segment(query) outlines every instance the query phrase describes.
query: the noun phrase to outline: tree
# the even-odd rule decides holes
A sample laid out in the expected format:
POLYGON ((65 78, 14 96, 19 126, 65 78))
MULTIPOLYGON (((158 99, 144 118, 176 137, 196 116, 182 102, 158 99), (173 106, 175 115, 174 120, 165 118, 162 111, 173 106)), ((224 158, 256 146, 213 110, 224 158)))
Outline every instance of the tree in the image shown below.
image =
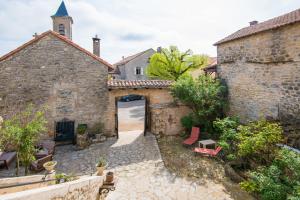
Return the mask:
POLYGON ((25 175, 29 174, 28 173, 28 167, 35 158, 34 157, 35 149, 35 145, 39 137, 39 133, 46 130, 45 126, 47 122, 44 117, 44 111, 42 110, 34 111, 33 105, 29 105, 26 109, 16 114, 10 118, 3 121, 2 127, 0 130, 0 144, 2 149, 4 149, 8 146, 12 146, 16 150, 17 154, 17 164, 16 175, 20 174, 19 173, 19 167, 20 161, 25 167, 25 175))
POLYGON ((204 75, 200 75, 195 81, 191 76, 184 76, 179 79, 175 82, 171 88, 171 93, 175 99, 177 99, 192 109, 193 113, 194 120, 197 124, 194 125, 200 125, 206 129, 206 131, 210 131, 212 128, 212 122, 218 117, 222 117, 224 109, 227 103, 226 99, 227 90, 225 86, 221 84, 219 80, 213 79, 212 77, 204 75))
POLYGON ((180 77, 185 74, 192 69, 199 68, 207 65, 208 61, 208 56, 202 55, 193 55, 192 51, 188 50, 184 52, 180 52, 176 46, 170 46, 169 50, 168 48, 163 48, 161 52, 158 52, 151 56, 150 63, 147 68, 146 71, 147 76, 154 79, 174 80, 176 81, 180 77))

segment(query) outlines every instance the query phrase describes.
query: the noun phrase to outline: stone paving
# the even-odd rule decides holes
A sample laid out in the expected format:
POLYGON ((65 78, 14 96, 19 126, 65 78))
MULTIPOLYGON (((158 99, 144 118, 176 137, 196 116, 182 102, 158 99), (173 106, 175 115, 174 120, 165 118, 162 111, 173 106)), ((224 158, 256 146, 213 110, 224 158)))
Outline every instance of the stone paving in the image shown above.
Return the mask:
POLYGON ((170 173, 164 166, 156 140, 155 136, 148 134, 145 138, 142 134, 142 131, 133 131, 129 132, 120 132, 120 139, 113 145, 108 154, 113 164, 110 167, 109 171, 114 171, 117 177, 117 187, 114 192, 110 192, 107 198, 109 200, 161 200, 159 199, 168 200, 194 200, 201 199, 218 200, 231 199, 230 195, 226 193, 225 189, 221 184, 200 180, 196 182, 190 181, 170 173))

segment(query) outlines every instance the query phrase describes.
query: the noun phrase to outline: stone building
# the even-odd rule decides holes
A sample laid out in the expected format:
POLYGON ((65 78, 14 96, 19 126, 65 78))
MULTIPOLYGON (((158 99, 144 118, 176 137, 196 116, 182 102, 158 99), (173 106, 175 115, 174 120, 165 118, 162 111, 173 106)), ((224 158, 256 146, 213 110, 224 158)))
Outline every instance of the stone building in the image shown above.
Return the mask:
POLYGON ((230 108, 229 114, 239 116, 243 122, 264 117, 281 120, 287 131, 300 129, 300 9, 269 20, 259 23, 256 21, 250 22, 250 26, 244 28, 230 35, 216 43, 218 56, 217 57, 218 66, 217 71, 219 77, 225 80, 229 88, 230 108))
POLYGON ((6 104, 10 104, 7 109, 14 109, 14 104, 26 104, 31 102, 39 106, 45 105, 48 109, 46 115, 48 122, 49 131, 48 135, 52 137, 57 130, 57 122, 67 122, 73 124, 69 131, 73 132, 74 138, 74 128, 78 124, 86 124, 89 126, 99 122, 104 122, 107 109, 108 95, 107 82, 109 70, 112 70, 112 65, 96 55, 80 47, 71 40, 72 36, 72 29, 71 24, 74 22, 67 12, 63 1, 56 14, 52 16, 54 31, 48 31, 36 36, 31 40, 0 58, 0 102, 2 112, 6 104))
POLYGON ((146 67, 148 66, 150 57, 156 52, 151 48, 149 49, 144 51, 128 57, 123 57, 122 60, 114 64, 115 69, 112 75, 114 79, 131 80, 145 80, 149 78, 145 75, 146 67))
MULTIPOLYGON (((82 48, 72 41, 72 17, 69 16, 63 1, 56 14, 52 16, 53 22, 53 31, 48 31, 39 35, 35 35, 33 39, 0 58, 0 113, 4 118, 19 105, 24 106, 32 102, 36 107, 47 106, 46 116, 49 132, 43 136, 57 141, 74 140, 76 133, 75 129, 78 124, 85 124, 90 127, 101 122, 104 124, 104 133, 109 136, 118 135, 117 122, 118 116, 116 104, 117 100, 124 95, 135 94, 144 96, 147 101, 147 107, 145 120, 146 130, 158 134, 178 134, 182 129, 179 119, 191 111, 185 106, 174 103, 169 91, 170 81, 158 80, 139 80, 134 81, 122 80, 108 80, 109 73, 114 70, 113 66, 99 57, 100 53, 100 40, 97 36, 93 38, 93 53, 82 48)), ((123 64, 125 68, 134 71, 134 66, 140 66, 143 70, 149 58, 155 51, 150 49, 126 60, 123 64)), ((131 74, 124 78, 137 79, 145 79, 142 74, 131 74)))

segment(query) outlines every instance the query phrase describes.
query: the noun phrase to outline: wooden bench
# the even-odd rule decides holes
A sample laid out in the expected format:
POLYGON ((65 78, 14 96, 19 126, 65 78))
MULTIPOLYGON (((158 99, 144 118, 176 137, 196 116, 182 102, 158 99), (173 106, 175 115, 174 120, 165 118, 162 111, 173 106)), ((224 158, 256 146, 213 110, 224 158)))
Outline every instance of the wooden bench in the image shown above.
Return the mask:
POLYGON ((0 155, 1 153, 0 158, 0 162, 4 162, 3 163, 7 170, 8 168, 9 170, 9 166, 13 161, 16 157, 16 152, 1 152, 0 155))
POLYGON ((52 156, 51 154, 47 156, 40 159, 36 160, 33 162, 32 162, 30 166, 30 170, 37 172, 39 172, 43 170, 44 170, 43 164, 49 161, 52 161, 52 156))

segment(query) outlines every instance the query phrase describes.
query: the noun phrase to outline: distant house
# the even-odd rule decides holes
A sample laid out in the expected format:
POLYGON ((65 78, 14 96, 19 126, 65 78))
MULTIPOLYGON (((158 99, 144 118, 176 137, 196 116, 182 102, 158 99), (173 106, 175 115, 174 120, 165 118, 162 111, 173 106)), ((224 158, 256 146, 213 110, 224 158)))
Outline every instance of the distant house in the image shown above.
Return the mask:
POLYGON ((203 68, 201 67, 190 71, 191 76, 194 78, 196 78, 200 75, 206 72, 206 69, 216 65, 217 63, 217 57, 209 57, 208 60, 208 64, 203 68))
POLYGON ((150 58, 155 52, 156 51, 151 48, 141 52, 128 57, 124 57, 118 62, 113 65, 115 69, 111 74, 114 79, 133 80, 145 80, 149 78, 145 75, 145 70, 148 64, 149 64, 149 60, 150 58))

